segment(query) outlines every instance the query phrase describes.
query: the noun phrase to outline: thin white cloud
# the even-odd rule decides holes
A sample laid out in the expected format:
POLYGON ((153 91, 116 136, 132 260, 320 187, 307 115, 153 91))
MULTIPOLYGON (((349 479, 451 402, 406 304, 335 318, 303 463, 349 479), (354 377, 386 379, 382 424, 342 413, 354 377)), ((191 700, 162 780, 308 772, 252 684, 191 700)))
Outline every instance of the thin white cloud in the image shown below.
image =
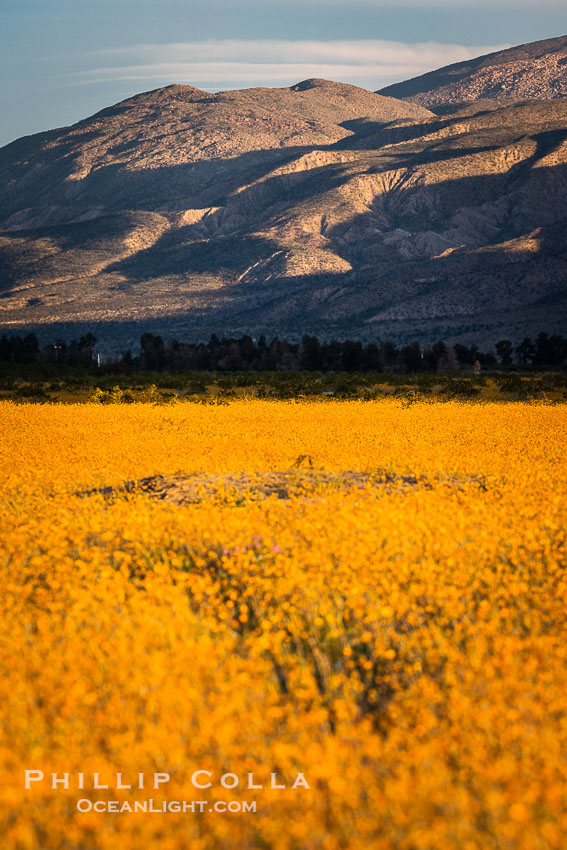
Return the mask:
POLYGON ((376 89, 391 82, 409 78, 449 64, 497 50, 508 45, 477 46, 473 47, 432 42, 412 44, 380 40, 327 41, 243 40, 210 40, 180 43, 136 45, 124 48, 99 51, 91 55, 95 67, 73 74, 73 85, 109 83, 119 81, 154 81, 159 83, 182 82, 205 88, 224 89, 247 86, 290 85, 308 77, 320 77, 376 89))

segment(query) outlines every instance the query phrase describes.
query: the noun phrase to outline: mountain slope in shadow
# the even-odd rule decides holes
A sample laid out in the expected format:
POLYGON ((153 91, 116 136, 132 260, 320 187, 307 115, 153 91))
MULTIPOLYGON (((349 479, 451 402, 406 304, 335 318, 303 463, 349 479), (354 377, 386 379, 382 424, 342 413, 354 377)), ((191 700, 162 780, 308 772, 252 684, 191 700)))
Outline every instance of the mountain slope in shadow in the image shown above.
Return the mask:
POLYGON ((288 89, 258 89, 212 94, 187 86, 171 86, 131 98, 73 126, 21 139, 0 150, 0 331, 40 330, 43 337, 69 336, 88 327, 117 350, 135 344, 142 330, 197 339, 214 332, 330 336, 487 342, 563 328, 567 314, 567 247, 564 236, 567 219, 567 100, 491 100, 430 110, 340 83, 311 79, 288 89))

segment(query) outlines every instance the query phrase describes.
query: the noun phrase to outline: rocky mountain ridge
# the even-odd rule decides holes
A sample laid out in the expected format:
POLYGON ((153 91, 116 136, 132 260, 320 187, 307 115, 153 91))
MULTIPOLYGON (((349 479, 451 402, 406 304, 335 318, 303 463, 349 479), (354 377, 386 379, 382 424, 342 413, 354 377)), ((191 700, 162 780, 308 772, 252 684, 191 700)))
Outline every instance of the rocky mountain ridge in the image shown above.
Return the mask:
POLYGON ((0 150, 0 331, 40 330, 40 334, 70 336, 91 329, 109 348, 135 347, 141 331, 201 340, 211 332, 352 337, 426 341, 441 338, 484 344, 497 339, 564 330, 567 313, 567 100, 488 100, 443 108, 438 114, 417 105, 330 81, 308 80, 286 89, 258 89, 212 94, 187 86, 172 86, 133 97, 71 127, 21 139, 0 150))
POLYGON ((453 104, 482 99, 516 98, 521 99, 553 99, 567 96, 567 36, 530 43, 450 65, 409 80, 383 88, 379 93, 430 108, 446 104, 453 104))

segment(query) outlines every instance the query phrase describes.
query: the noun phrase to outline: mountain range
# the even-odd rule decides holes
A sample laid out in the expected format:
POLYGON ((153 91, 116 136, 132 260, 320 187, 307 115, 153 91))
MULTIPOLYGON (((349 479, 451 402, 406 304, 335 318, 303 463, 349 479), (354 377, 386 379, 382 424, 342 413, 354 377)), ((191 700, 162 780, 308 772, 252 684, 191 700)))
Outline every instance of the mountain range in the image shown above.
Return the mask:
POLYGON ((480 99, 522 98, 535 99, 552 99, 567 96, 567 36, 525 44, 448 66, 401 83, 392 85, 381 90, 381 94, 398 98, 428 107, 444 104, 452 104, 480 99))
POLYGON ((72 126, 22 138, 0 149, 0 332, 37 331, 46 339, 93 331, 107 351, 135 346, 142 330, 197 341, 210 333, 297 336, 311 332, 323 337, 490 343, 502 338, 565 330, 567 293, 567 43, 567 37, 535 43, 456 65, 375 93, 341 83, 311 79, 286 88, 261 88, 213 93, 177 84, 132 97, 72 126))

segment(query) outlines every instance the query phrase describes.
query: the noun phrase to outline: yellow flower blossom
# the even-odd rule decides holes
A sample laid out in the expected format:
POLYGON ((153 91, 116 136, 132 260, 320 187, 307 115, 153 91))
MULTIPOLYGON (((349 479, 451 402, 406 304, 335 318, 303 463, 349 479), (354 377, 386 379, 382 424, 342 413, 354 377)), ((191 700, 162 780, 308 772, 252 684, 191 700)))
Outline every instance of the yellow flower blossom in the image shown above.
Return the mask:
POLYGON ((0 566, 0 826, 2 850, 141 850, 208 850, 265 847, 271 850, 535 850, 563 850, 567 845, 567 588, 564 521, 567 514, 566 407, 543 403, 413 404, 391 401, 308 403, 238 401, 226 406, 0 405, 0 566), (260 488, 267 472, 290 470, 301 455, 312 459, 311 473, 333 473, 325 484, 306 477, 304 490, 260 499, 247 477, 248 494, 210 492, 194 503, 174 504, 126 484, 158 475, 255 475, 260 488), (191 783, 196 769, 240 777, 231 791, 217 782, 206 792, 209 802, 257 800, 256 815, 79 813, 76 800, 206 799, 191 783), (42 782, 25 791, 24 770, 135 778, 139 772, 171 774, 165 789, 53 790, 42 782), (310 790, 290 788, 298 773, 304 774, 310 790), (355 487, 355 473, 370 473, 375 480, 355 487), (248 791, 248 773, 262 788, 248 791), (285 789, 271 791, 272 774, 285 789))

